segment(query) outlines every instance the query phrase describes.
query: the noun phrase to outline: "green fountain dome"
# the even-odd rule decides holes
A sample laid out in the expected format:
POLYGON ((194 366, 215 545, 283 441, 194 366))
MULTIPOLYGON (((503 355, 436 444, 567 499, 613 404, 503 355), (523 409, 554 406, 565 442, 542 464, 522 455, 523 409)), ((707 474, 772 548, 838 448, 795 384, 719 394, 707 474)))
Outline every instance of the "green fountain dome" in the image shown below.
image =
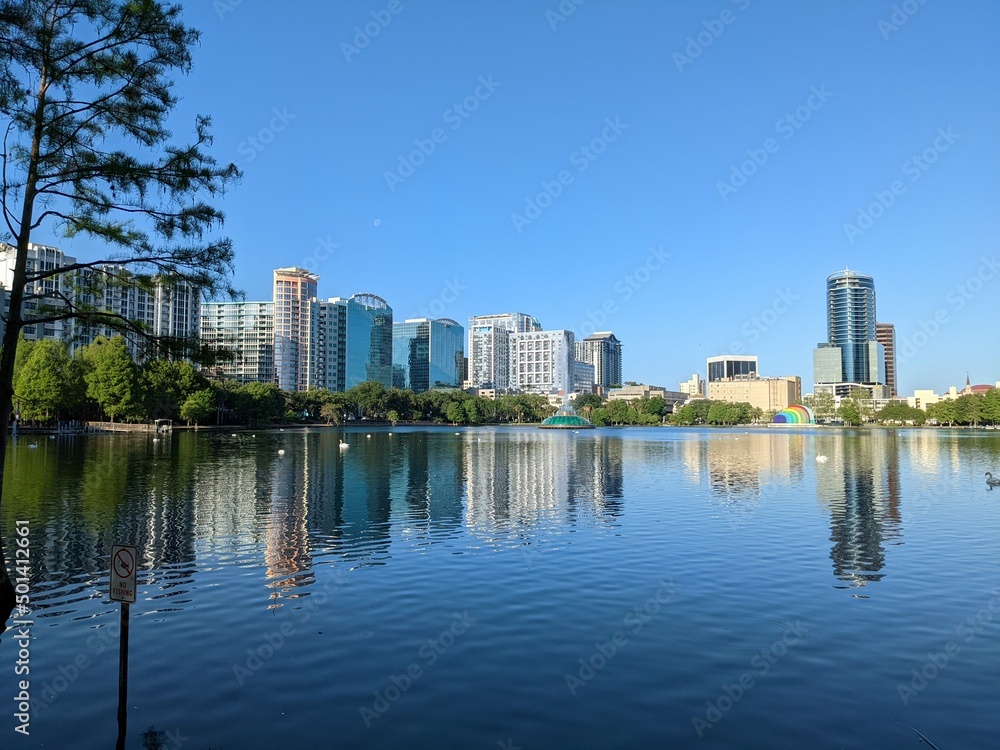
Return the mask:
POLYGON ((556 414, 546 419, 541 423, 540 428, 547 429, 591 429, 595 427, 586 419, 578 416, 568 403, 564 403, 564 405, 558 410, 556 414))

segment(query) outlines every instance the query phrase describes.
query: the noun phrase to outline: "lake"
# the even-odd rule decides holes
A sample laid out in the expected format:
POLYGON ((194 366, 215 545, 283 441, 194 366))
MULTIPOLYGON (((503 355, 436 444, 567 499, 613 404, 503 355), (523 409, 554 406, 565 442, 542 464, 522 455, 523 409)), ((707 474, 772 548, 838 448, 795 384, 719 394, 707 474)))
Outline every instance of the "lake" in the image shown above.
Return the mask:
POLYGON ((1000 742, 1000 493, 986 489, 984 471, 1000 475, 1000 432, 916 430, 604 428, 576 433, 522 428, 396 428, 176 433, 155 443, 150 436, 19 437, 9 448, 2 520, 9 561, 20 529, 30 555, 30 736, 15 732, 18 645, 12 630, 0 642, 1 748, 110 748, 116 740, 119 604, 108 601, 110 552, 117 541, 138 547, 138 601, 132 606, 128 712, 129 748, 424 748, 556 750, 575 748, 921 748, 920 732, 941 749, 996 748, 1000 742))

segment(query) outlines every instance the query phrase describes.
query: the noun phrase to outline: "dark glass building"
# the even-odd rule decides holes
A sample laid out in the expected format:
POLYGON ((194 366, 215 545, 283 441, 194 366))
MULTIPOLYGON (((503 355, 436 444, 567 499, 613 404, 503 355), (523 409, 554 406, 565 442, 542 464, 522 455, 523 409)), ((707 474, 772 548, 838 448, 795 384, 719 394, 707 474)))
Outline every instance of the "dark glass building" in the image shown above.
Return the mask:
POLYGON ((392 386, 418 393, 437 388, 461 388, 463 371, 465 329, 454 320, 419 318, 393 324, 392 363, 392 386))

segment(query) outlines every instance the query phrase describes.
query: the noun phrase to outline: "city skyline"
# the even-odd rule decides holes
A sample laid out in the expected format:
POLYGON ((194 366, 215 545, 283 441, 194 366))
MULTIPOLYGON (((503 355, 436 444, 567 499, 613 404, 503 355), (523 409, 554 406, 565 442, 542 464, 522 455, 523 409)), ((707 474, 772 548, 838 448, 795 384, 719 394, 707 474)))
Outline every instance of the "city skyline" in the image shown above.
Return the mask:
MULTIPOLYGON (((192 76, 178 80, 177 136, 186 136, 193 113, 213 115, 214 157, 239 163, 245 179, 220 201, 236 251, 236 283, 251 300, 271 298, 264 268, 300 265, 344 289, 374 289, 391 301, 398 319, 425 317, 458 319, 499 310, 528 310, 550 327, 571 329, 578 339, 610 329, 625 342, 656 340, 656 346, 629 349, 625 378, 676 387, 710 355, 756 353, 768 372, 811 376, 811 351, 824 325, 823 278, 845 265, 877 279, 880 317, 896 325, 900 393, 960 384, 967 369, 975 382, 993 382, 1000 371, 998 347, 981 345, 976 330, 996 315, 1000 192, 991 168, 1000 158, 1000 65, 991 47, 1000 27, 1000 8, 991 2, 916 6, 894 22, 894 4, 769 6, 748 0, 664 6, 647 1, 617 7, 585 2, 566 16, 553 1, 494 7, 396 1, 337 7, 311 2, 284 14, 255 4, 226 2, 185 6, 185 19, 203 32, 192 76), (295 57, 258 51, 299 49, 295 57)), ((86 240, 37 234, 33 239, 81 258, 104 253, 86 240)))

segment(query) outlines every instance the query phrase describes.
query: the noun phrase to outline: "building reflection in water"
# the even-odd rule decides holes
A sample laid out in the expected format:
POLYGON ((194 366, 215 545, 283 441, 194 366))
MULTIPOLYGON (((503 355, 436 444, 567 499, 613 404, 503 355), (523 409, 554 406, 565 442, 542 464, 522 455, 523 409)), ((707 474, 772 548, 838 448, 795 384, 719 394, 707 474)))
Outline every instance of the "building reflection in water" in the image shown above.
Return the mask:
POLYGON ((738 526, 747 523, 755 516, 770 494, 785 486, 802 483, 806 435, 795 432, 746 432, 736 435, 734 430, 726 430, 723 435, 708 433, 700 440, 688 439, 679 443, 688 480, 699 486, 704 482, 708 486, 710 498, 730 523, 738 526))
POLYGON ((582 513, 607 521, 621 515, 623 490, 622 441, 618 436, 556 432, 504 432, 488 430, 467 433, 465 464, 466 501, 465 522, 469 529, 491 529, 499 527, 531 526, 542 520, 574 521, 582 513))
POLYGON ((861 587, 884 577, 885 544, 901 538, 899 459, 899 438, 894 430, 870 430, 861 435, 845 433, 816 437, 816 455, 827 455, 826 463, 817 463, 817 495, 830 512, 832 550, 830 554, 835 575, 843 584, 837 588, 861 587))

